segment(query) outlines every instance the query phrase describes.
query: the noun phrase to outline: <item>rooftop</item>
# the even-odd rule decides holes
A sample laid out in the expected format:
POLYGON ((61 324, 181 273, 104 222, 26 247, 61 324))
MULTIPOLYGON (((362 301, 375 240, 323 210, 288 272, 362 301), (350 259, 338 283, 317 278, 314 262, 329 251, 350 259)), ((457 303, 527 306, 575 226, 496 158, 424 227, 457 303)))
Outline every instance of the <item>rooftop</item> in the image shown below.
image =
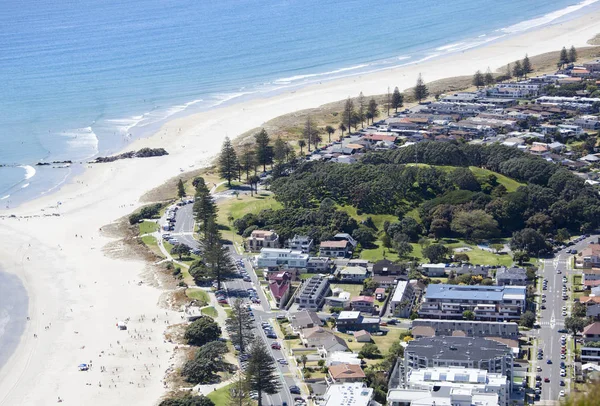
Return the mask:
POLYGON ((366 377, 362 369, 359 365, 343 364, 339 364, 337 365, 333 365, 329 367, 329 372, 331 376, 335 379, 362 378, 366 377))
POLYGON ((373 396, 373 389, 367 387, 361 382, 354 382, 356 383, 333 384, 329 388, 324 396, 325 400, 325 406, 368 406, 373 396))
POLYGON ((355 297, 350 301, 352 302, 365 302, 374 303, 374 297, 372 296, 366 296, 362 295, 364 296, 359 296, 355 297))
POLYGON ((441 336, 437 337, 425 337, 408 342, 405 352, 432 359, 460 361, 473 361, 486 360, 501 357, 512 353, 511 349, 506 345, 489 339, 478 337, 458 337, 441 336))
POLYGON ((438 300, 450 299, 459 300, 496 301, 501 301, 507 298, 525 300, 526 294, 526 287, 522 286, 497 286, 459 285, 437 284, 428 285, 425 296, 427 300, 437 299, 438 300))
POLYGON ((394 291, 393 295, 391 299, 391 302, 401 302, 408 283, 407 281, 399 281, 394 291))
POLYGON ((583 331, 583 334, 586 335, 600 335, 600 322, 596 322, 586 326, 583 331))

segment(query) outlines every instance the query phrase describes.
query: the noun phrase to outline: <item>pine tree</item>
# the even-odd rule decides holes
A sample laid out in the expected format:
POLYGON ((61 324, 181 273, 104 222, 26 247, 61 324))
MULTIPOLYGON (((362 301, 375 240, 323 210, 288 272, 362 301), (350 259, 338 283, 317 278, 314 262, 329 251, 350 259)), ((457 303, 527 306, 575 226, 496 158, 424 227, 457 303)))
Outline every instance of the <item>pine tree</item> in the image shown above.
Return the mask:
POLYGON ((240 352, 243 353, 249 348, 251 343, 254 338, 253 328, 254 326, 250 318, 250 312, 241 300, 237 298, 231 306, 231 312, 226 322, 232 343, 240 347, 240 352))
POLYGON ((392 97, 392 106, 395 110, 396 114, 398 110, 398 108, 403 106, 403 96, 400 92, 398 88, 399 87, 395 87, 392 97))
POLYGON ((185 187, 183 182, 182 179, 179 179, 177 186, 178 191, 177 192, 178 197, 181 199, 186 196, 185 187))
POLYGON ((415 86, 413 92, 414 90, 414 97, 420 104, 423 99, 425 99, 429 96, 429 92, 422 78, 422 74, 421 76, 420 72, 415 86))
POLYGON ((331 143, 331 135, 335 133, 335 129, 330 125, 327 125, 325 128, 326 133, 327 131, 328 137, 328 142, 331 143))
POLYGON ((474 75, 472 80, 472 84, 478 88, 483 87, 485 84, 484 77, 480 70, 478 70, 474 75))
POLYGON ((250 397, 250 394, 248 390, 246 379, 243 373, 238 373, 230 387, 229 394, 228 392, 229 399, 228 406, 252 406, 253 402, 250 397))
POLYGON ((272 163, 272 156, 271 149, 269 145, 270 139, 267 133, 263 128, 260 132, 254 135, 256 143, 256 158, 257 164, 263 166, 263 172, 266 172, 266 165, 272 163))
POLYGON ((344 122, 340 123, 339 127, 338 127, 341 132, 340 141, 341 141, 344 135, 344 133, 347 129, 344 123, 342 123, 344 122))
POLYGON ((311 144, 315 145, 314 144, 315 138, 318 133, 318 129, 317 128, 314 124, 310 116, 307 116, 303 132, 303 137, 306 139, 309 153, 311 150, 311 144))
POLYGON ((513 70, 513 75, 518 81, 523 75, 523 69, 520 61, 517 60, 514 65, 513 70))
POLYGON ((358 109, 358 117, 359 119, 361 124, 361 128, 364 128, 364 121, 366 113, 366 103, 365 98, 362 92, 360 92, 358 99, 358 104, 359 108, 358 109))
POLYGON ((387 90, 386 99, 387 115, 389 118, 390 113, 391 101, 391 95, 388 86, 387 90))
POLYGON ((533 72, 533 68, 527 54, 526 54, 522 62, 522 73, 525 77, 526 79, 528 74, 533 72))
POLYGON ((219 172, 221 177, 227 180, 229 186, 231 186, 231 180, 235 178, 238 173, 239 165, 236 153, 231 143, 230 139, 226 137, 223 143, 221 151, 219 158, 219 172))
POLYGON ((248 179, 250 170, 255 168, 255 151, 248 147, 247 147, 242 150, 240 157, 240 164, 241 170, 245 172, 246 176, 246 180, 248 179))
POLYGON ((376 118, 379 114, 378 105, 374 98, 370 99, 368 106, 368 113, 373 123, 374 118, 376 118))
POLYGON ((565 47, 563 47, 560 53, 559 61, 557 64, 558 67, 562 69, 563 67, 569 63, 569 58, 568 53, 565 47))
POLYGON ((207 225, 210 221, 214 221, 216 218, 217 208, 213 200, 209 190, 202 178, 202 182, 198 182, 196 189, 195 199, 193 207, 193 211, 196 221, 200 223, 200 230, 205 233, 207 225))
POLYGON ((249 390, 257 392, 258 398, 258 406, 262 406, 262 394, 275 394, 280 390, 281 386, 275 361, 268 351, 263 342, 259 338, 253 342, 251 349, 246 372, 246 379, 249 390))
POLYGON ((350 133, 351 131, 353 122, 352 120, 355 113, 354 106, 354 104, 350 98, 349 96, 344 107, 344 118, 347 125, 347 129, 350 133))
POLYGON ((298 145, 299 145, 301 151, 300 152, 301 155, 303 155, 303 149, 306 145, 306 141, 305 141, 302 139, 298 141, 298 145))
POLYGON ((577 60, 577 52, 575 47, 573 46, 569 49, 568 58, 570 63, 575 63, 577 60))
POLYGON ((488 68, 484 76, 484 82, 486 86, 490 86, 494 84, 495 80, 493 75, 489 67, 488 68))
POLYGON ((274 143, 273 154, 274 159, 276 163, 281 164, 285 162, 287 154, 287 145, 279 136, 275 141, 274 143))
POLYGON ((214 219, 210 219, 207 224, 203 235, 200 241, 200 245, 203 255, 203 259, 209 273, 217 282, 217 290, 221 289, 221 284, 224 279, 231 275, 235 266, 228 249, 221 244, 221 235, 217 224, 214 219))
POLYGON ((509 62, 507 65, 507 70, 505 76, 506 74, 507 79, 511 79, 512 77, 512 72, 511 65, 509 62))

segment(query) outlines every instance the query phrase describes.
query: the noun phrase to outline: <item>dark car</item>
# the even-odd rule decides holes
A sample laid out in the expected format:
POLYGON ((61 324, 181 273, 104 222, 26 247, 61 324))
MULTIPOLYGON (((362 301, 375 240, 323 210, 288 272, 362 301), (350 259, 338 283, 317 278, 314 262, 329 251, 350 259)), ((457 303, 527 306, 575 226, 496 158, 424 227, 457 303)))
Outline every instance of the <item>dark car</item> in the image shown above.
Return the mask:
POLYGON ((398 321, 396 319, 392 319, 387 322, 389 326, 390 325, 396 325, 398 321))
POLYGON ((552 364, 552 362, 549 358, 546 362, 548 364, 552 364))
POLYGON ((544 377, 544 382, 548 383, 549 381, 550 383, 550 380, 547 376, 545 379, 544 377))
POLYGON ((562 379, 559 384, 561 385, 559 386, 565 386, 565 383, 562 379))
POLYGON ((294 385, 295 386, 290 386, 290 393, 295 394, 300 394, 301 392, 300 393, 300 389, 299 387, 294 385))

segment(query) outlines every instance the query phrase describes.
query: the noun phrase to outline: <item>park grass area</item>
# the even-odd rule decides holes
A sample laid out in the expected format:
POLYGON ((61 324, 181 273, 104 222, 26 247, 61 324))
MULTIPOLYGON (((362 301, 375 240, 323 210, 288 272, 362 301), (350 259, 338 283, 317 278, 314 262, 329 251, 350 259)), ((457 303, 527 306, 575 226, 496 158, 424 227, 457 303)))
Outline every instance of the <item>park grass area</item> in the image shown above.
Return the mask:
POLYGON ((401 333, 408 331, 404 329, 394 328, 388 328, 387 334, 379 336, 372 336, 374 342, 384 356, 388 353, 392 345, 399 340, 401 333))
POLYGON ((150 234, 159 230, 159 226, 156 222, 148 221, 144 221, 141 223, 139 223, 139 235, 150 234))
POLYGON ((301 280, 305 280, 309 279, 314 276, 319 274, 313 273, 302 273, 304 274, 300 274, 299 277, 301 280))
POLYGON ((498 173, 485 169, 477 167, 471 166, 469 168, 478 179, 487 177, 490 175, 496 176, 498 183, 504 186, 508 192, 513 192, 517 190, 519 186, 524 186, 524 184, 520 183, 515 180, 498 173))
POLYGON ((206 307, 201 309, 202 314, 204 314, 210 317, 215 318, 217 317, 217 312, 215 308, 211 306, 210 307, 206 307))
POLYGON ((186 294, 190 299, 194 299, 206 304, 210 303, 210 300, 207 292, 201 289, 193 288, 189 288, 187 289, 186 290, 186 294))
POLYGON ((345 291, 350 293, 351 297, 352 298, 356 296, 360 296, 360 292, 361 292, 363 288, 363 284, 332 284, 330 289, 338 288, 342 289, 345 291))
POLYGON ((160 257, 164 258, 164 256, 158 246, 158 244, 157 240, 154 236, 146 235, 142 237, 141 238, 142 242, 156 255, 160 257))
POLYGON ((234 383, 230 384, 222 387, 208 394, 207 397, 217 406, 227 406, 230 402, 229 394, 231 389, 233 388, 234 383))
POLYGON ((219 186, 215 189, 214 193, 219 193, 224 191, 229 190, 233 188, 239 187, 244 185, 244 183, 237 181, 233 181, 232 179, 231 186, 230 186, 226 183, 219 184, 219 186))
POLYGON ((383 230, 383 225, 385 221, 389 221, 391 223, 399 221, 398 217, 393 215, 379 214, 358 214, 356 208, 348 205, 338 206, 338 209, 345 212, 359 223, 366 220, 370 216, 374 224, 378 231, 383 230))

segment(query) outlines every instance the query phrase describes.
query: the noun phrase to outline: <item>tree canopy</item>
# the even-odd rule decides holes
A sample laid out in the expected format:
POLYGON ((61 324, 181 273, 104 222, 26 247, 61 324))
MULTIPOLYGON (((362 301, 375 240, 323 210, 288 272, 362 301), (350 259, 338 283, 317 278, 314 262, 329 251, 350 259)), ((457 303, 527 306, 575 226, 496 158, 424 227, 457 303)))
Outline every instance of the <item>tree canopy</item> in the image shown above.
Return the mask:
POLYGON ((196 320, 187 326, 184 337, 191 345, 201 346, 207 343, 218 339, 221 334, 221 330, 217 323, 210 317, 205 316, 196 320))

